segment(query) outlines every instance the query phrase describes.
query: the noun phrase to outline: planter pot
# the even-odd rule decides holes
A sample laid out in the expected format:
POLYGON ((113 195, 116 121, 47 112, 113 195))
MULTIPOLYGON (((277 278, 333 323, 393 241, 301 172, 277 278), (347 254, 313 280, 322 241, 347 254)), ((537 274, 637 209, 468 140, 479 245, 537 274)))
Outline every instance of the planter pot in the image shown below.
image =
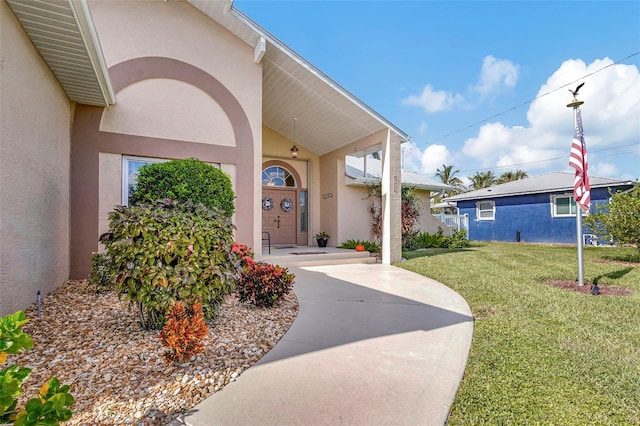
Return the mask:
POLYGON ((363 245, 357 245, 355 248, 356 251, 361 252, 365 251, 365 246, 363 245))
POLYGON ((319 247, 326 247, 327 245, 328 240, 326 239, 317 239, 318 248, 319 247))

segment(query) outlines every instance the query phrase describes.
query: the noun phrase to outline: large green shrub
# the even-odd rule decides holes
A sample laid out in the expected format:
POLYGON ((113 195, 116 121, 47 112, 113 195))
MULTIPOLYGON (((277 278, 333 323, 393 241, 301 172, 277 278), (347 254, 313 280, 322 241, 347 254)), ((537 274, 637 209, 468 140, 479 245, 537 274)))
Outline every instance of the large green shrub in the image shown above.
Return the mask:
POLYGON ((168 162, 147 164, 141 167, 138 172, 137 183, 130 196, 131 204, 142 204, 166 198, 170 198, 182 202, 202 203, 206 207, 214 207, 223 211, 226 217, 231 217, 234 211, 234 194, 229 176, 216 167, 193 158, 182 160, 173 160, 168 162))
POLYGON ((591 212, 585 219, 585 227, 598 236, 603 241, 607 241, 612 239, 617 243, 623 245, 633 245, 640 251, 640 184, 636 184, 632 190, 611 193, 610 203, 596 204, 595 208, 595 212, 591 212))
POLYGON ((131 207, 119 206, 109 214, 110 232, 101 238, 112 261, 115 288, 133 304, 138 306, 141 325, 145 328, 160 328, 164 321, 164 315, 173 301, 184 301, 190 304, 201 302, 206 318, 215 317, 215 309, 225 295, 233 290, 237 276, 236 264, 238 260, 236 254, 232 253, 233 235, 233 226, 230 220, 219 211, 189 202, 184 203, 166 199, 131 207))

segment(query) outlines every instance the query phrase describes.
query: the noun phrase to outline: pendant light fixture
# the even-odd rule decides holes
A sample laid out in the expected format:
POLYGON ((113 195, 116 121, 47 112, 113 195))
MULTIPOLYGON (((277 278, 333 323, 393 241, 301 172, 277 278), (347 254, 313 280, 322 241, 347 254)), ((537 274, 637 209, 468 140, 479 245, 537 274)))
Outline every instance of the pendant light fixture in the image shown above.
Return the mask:
POLYGON ((295 159, 299 156, 298 155, 299 150, 295 144, 296 134, 296 126, 297 118, 294 118, 293 123, 293 139, 294 143, 291 149, 290 148, 292 158, 295 159))

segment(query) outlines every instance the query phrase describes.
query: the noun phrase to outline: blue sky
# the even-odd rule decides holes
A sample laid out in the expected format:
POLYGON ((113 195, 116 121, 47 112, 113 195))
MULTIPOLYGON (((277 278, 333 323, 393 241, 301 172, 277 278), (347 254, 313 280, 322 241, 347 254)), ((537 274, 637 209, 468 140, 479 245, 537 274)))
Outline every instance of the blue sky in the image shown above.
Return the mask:
POLYGON ((552 171, 572 171, 567 164, 573 131, 573 112, 565 106, 572 98, 565 85, 572 88, 585 81, 578 98, 585 101, 582 111, 591 174, 633 180, 640 178, 640 1, 615 2, 487 1, 297 1, 235 0, 236 7, 350 92, 410 135, 412 140, 403 147, 405 168, 432 176, 441 164, 454 165, 463 177, 491 169, 498 175, 507 170, 523 169, 533 176, 552 171))

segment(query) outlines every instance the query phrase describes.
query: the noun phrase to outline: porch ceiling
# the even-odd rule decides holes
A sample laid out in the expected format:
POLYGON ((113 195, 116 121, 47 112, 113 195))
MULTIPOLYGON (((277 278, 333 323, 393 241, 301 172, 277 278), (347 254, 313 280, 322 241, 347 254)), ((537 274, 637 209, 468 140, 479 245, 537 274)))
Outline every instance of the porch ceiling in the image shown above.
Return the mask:
POLYGON ((52 71, 71 101, 91 105, 106 106, 115 103, 115 97, 108 78, 102 53, 86 2, 82 0, 7 0, 8 4, 29 36, 35 46, 52 71))
POLYGON ((363 138, 389 128, 404 141, 410 139, 406 134, 343 88, 232 6, 232 1, 188 0, 194 6, 229 30, 256 50, 256 58, 260 58, 260 44, 262 38, 265 47, 264 55, 261 59, 263 64, 263 124, 317 155, 322 155, 350 144, 363 138), (294 119, 297 119, 294 138, 294 119))

